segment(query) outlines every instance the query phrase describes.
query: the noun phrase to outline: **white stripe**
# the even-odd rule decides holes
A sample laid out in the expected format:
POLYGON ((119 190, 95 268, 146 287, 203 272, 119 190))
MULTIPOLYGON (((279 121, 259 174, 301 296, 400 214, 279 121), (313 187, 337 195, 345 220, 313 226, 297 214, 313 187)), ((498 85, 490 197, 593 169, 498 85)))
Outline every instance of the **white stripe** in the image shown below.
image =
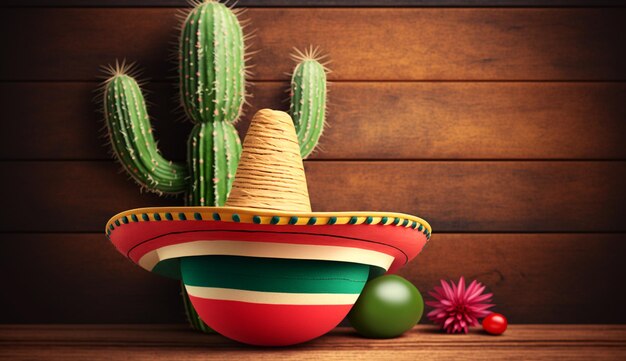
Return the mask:
POLYGON ((316 305, 350 305, 354 304, 359 296, 359 294, 332 294, 310 293, 290 293, 266 292, 234 289, 207 287, 202 287, 185 285, 188 294, 192 296, 207 299, 235 301, 262 304, 316 305))
POLYGON ((138 264, 143 268, 151 272, 158 262, 169 259, 192 256, 211 255, 224 255, 275 258, 335 261, 349 262, 376 266, 387 270, 394 260, 393 256, 380 252, 358 248, 320 245, 310 245, 266 242, 226 241, 197 241, 165 246, 147 253, 139 259, 138 264))

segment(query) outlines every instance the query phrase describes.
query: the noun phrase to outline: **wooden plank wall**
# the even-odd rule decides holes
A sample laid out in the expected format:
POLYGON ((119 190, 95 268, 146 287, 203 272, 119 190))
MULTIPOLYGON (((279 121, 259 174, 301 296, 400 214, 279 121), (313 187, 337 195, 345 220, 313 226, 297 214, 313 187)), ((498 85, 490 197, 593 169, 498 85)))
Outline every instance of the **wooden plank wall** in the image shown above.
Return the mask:
MULTIPOLYGON (((287 85, 291 48, 317 44, 333 57, 329 114, 320 152, 306 162, 313 207, 318 210, 391 210, 420 215, 433 225, 432 243, 402 273, 425 292, 441 278, 475 277, 488 285, 500 310, 516 323, 626 323, 623 258, 626 253, 626 107, 626 11, 620 2, 444 1, 441 8, 426 0, 411 8, 349 7, 350 1, 244 2, 254 7, 246 13, 257 31, 254 82, 248 115, 261 107, 285 108, 283 90, 287 85)), ((4 289, 0 296, 0 323, 35 323, 184 322, 177 283, 149 274, 121 258, 103 236, 104 223, 118 211, 140 206, 181 204, 180 200, 141 193, 111 159, 98 130, 103 125, 92 99, 98 85, 99 67, 122 57, 139 63, 145 71, 157 136, 166 157, 182 160, 189 124, 175 121, 173 75, 167 56, 177 32, 175 14, 181 1, 142 0, 119 2, 61 0, 12 2, 0 12, 0 39, 5 49, 0 68, 0 198, 3 204, 0 225, 0 267, 4 289)), ((237 125, 243 137, 249 120, 247 116, 237 125)), ((361 1, 360 5, 385 5, 380 1, 361 1)))

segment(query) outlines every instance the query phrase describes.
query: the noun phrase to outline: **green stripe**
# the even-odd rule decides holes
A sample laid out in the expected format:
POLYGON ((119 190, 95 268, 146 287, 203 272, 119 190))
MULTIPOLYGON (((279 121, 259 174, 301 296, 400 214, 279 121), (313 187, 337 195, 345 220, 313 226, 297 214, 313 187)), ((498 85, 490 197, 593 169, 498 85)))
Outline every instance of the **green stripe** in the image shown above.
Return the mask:
POLYGON ((180 258, 172 258, 174 259, 169 259, 158 262, 155 266, 151 271, 160 275, 170 278, 177 279, 181 279, 180 270, 180 258))
POLYGON ((181 273, 185 284, 192 286, 226 288, 268 292, 303 293, 335 293, 356 294, 360 293, 369 275, 369 266, 355 263, 311 260, 278 259, 234 256, 196 256, 181 259, 181 273))

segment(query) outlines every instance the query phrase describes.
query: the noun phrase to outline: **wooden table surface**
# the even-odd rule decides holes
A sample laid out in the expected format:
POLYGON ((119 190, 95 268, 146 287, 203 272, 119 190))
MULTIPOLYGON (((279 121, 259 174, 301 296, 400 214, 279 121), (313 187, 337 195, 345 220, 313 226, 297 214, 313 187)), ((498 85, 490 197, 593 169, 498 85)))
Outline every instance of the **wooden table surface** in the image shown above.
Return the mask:
POLYGON ((1 325, 0 330, 0 359, 21 360, 194 360, 226 359, 243 360, 287 359, 310 360, 362 359, 371 360, 391 359, 396 360, 463 360, 475 359, 540 360, 566 359, 583 360, 626 360, 626 325, 512 325, 503 336, 491 336, 478 331, 465 335, 446 335, 430 326, 418 326, 400 338, 383 340, 372 340, 361 338, 348 328, 339 328, 329 334, 311 342, 297 346, 278 348, 259 348, 239 344, 217 335, 205 335, 192 332, 184 325, 1 325))

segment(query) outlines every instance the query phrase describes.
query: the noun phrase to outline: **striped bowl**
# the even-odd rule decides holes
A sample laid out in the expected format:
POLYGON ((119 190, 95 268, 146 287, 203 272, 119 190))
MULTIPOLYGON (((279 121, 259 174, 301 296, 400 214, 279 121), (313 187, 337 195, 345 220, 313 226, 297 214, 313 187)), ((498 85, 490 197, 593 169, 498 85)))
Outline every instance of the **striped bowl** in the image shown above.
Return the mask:
POLYGON ((367 280, 373 275, 396 271, 419 253, 430 238, 431 228, 423 219, 403 214, 367 212, 309 213, 282 212, 230 207, 171 207, 135 209, 118 214, 107 223, 106 234, 119 251, 144 269, 169 277, 182 280, 196 311, 206 324, 224 336, 248 344, 270 346, 289 345, 307 341, 322 335, 338 325, 354 304, 367 280))

